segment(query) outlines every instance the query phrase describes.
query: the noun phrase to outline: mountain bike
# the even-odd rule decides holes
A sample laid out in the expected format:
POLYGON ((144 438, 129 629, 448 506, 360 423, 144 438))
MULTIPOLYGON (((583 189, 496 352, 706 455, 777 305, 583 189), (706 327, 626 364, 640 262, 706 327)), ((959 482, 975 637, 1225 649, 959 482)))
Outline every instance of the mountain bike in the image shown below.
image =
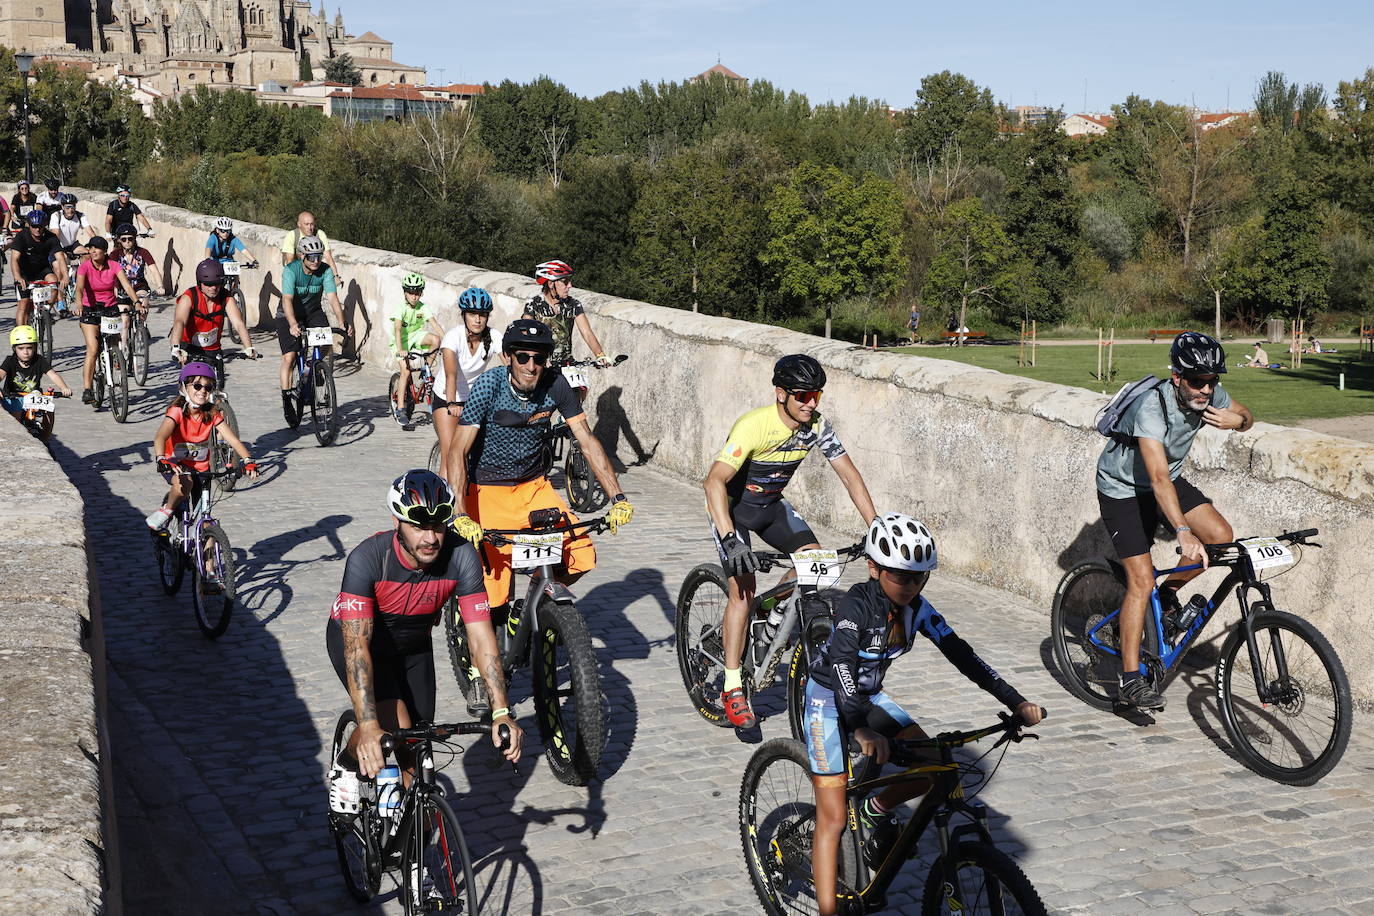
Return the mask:
MULTIPOLYGON (((972 731, 948 732, 932 738, 891 740, 891 762, 903 770, 884 777, 868 757, 848 760, 847 813, 838 849, 837 911, 846 916, 877 912, 887 907, 886 893, 909 860, 916 858, 921 837, 933 822, 938 840, 938 854, 924 882, 920 912, 926 916, 947 913, 963 916, 1047 913, 1039 895, 1015 861, 996 846, 988 825, 986 807, 972 797, 990 778, 978 764, 996 749, 1024 740, 1022 720, 1003 712, 998 724, 972 731), (870 870, 863 855, 865 836, 856 814, 867 796, 878 789, 922 777, 934 781, 878 866, 870 870), (952 750, 1000 733, 999 739, 976 762, 955 761, 952 750), (925 755, 938 751, 938 765, 925 755)), ((811 857, 816 808, 806 748, 800 741, 779 737, 763 744, 752 756, 744 773, 739 802, 740 832, 749 875, 765 911, 774 916, 815 910, 811 857)))
MULTIPOLYGON (((1241 617, 1223 644, 1215 671, 1215 690, 1223 725, 1236 755, 1258 774, 1289 785, 1311 785, 1328 773, 1345 753, 1352 725, 1352 702, 1346 672, 1330 643, 1309 621, 1275 608, 1269 583, 1261 580, 1260 572, 1292 566, 1295 546, 1321 546, 1310 541, 1316 528, 1205 546, 1210 565, 1228 567, 1227 574, 1204 604, 1198 594, 1182 609, 1165 613, 1157 588, 1152 591, 1145 616, 1141 660, 1151 684, 1162 692, 1205 626, 1219 608, 1228 591, 1233 590, 1241 617)), ((1124 569, 1115 561, 1089 560, 1070 570, 1058 584, 1051 619, 1054 658, 1071 694, 1103 711, 1113 708, 1120 665, 1118 618, 1126 582, 1124 569)), ((1196 564, 1154 571, 1155 579, 1201 567, 1196 564)))
MULTIPOLYGON (((436 912, 477 913, 480 905, 473 876, 472 860, 459 822, 436 779, 435 751, 448 752, 447 764, 463 749, 448 748, 445 743, 456 737, 489 735, 491 726, 477 721, 396 729, 382 738, 384 752, 392 753, 399 741, 414 753, 418 765, 393 814, 383 815, 379 809, 374 780, 360 780, 360 796, 356 812, 329 811, 328 820, 344 881, 351 895, 360 903, 369 903, 380 890, 382 876, 389 867, 399 868, 400 897, 406 914, 436 912)), ((338 764, 356 727, 356 716, 351 709, 339 715, 329 758, 338 764)), ((503 749, 510 738, 503 734, 503 749)))
POLYGON ((38 337, 38 351, 51 365, 54 346, 53 341, 53 329, 56 318, 55 312, 57 295, 57 280, 39 280, 28 284, 33 309, 32 322, 38 337))
POLYGON ((110 308, 100 310, 99 341, 100 348, 92 380, 94 405, 98 410, 105 402, 108 393, 108 405, 116 422, 123 423, 127 421, 129 402, 127 368, 124 353, 123 341, 125 313, 110 308))
MULTIPOLYGON (((817 591, 837 585, 848 562, 863 555, 863 541, 841 550, 810 550, 789 554, 755 550, 762 575, 776 566, 790 564, 798 574, 756 594, 749 606, 741 674, 746 698, 773 685, 783 659, 790 659, 786 674, 788 717, 793 736, 802 740, 806 685, 810 668, 833 630, 833 606, 817 591)), ((707 721, 722 727, 731 727, 721 702, 725 666, 723 630, 729 580, 719 563, 706 563, 691 569, 678 594, 675 628, 678 661, 682 679, 695 710, 707 721)))
MULTIPOLYGON (((228 398, 226 363, 236 359, 250 360, 262 357, 259 353, 255 358, 242 351, 206 350, 184 343, 179 349, 185 354, 187 362, 197 361, 207 363, 215 369, 217 383, 213 398, 214 403, 225 416, 224 424, 237 436, 241 435, 235 412, 228 398)), ((238 459, 232 447, 218 434, 217 427, 211 429, 210 450, 213 467, 230 467, 238 459)), ((233 476, 216 479, 217 496, 221 496, 235 489, 238 478, 233 476)))
MULTIPOLYGON (((242 263, 231 257, 226 259, 220 259, 224 274, 224 279, 221 289, 233 297, 246 323, 247 320, 246 299, 241 287, 240 277, 242 270, 247 269, 252 270, 258 267, 258 261, 242 263)), ((237 329, 232 322, 226 322, 230 334, 234 342, 242 346, 247 342, 239 339, 237 329)))
MULTIPOLYGON (((575 533, 595 534, 609 528, 603 517, 571 523, 558 508, 531 511, 529 529, 485 530, 483 539, 495 547, 512 547, 512 581, 507 601, 508 615, 504 622, 493 618, 503 669, 507 680, 530 660, 532 641, 534 645, 532 678, 538 725, 547 762, 556 778, 568 785, 586 785, 597 773, 606 738, 607 724, 596 656, 584 618, 576 608, 573 594, 553 577, 554 567, 562 561, 564 539, 575 533), (530 581, 523 599, 516 597, 515 571, 530 570, 530 581)), ((472 701, 475 691, 471 658, 464 626, 455 601, 450 600, 443 613, 452 669, 464 698, 472 701)))
MULTIPOLYGON (((543 464, 546 473, 559 462, 563 461, 564 487, 570 509, 576 512, 588 513, 598 511, 607 505, 609 499, 594 474, 577 440, 572 434, 565 421, 560 421, 551 430, 544 443, 543 464)), ((574 389, 588 387, 588 380, 582 370, 589 368, 604 369, 619 365, 628 359, 628 354, 619 354, 610 366, 602 366, 594 360, 570 360, 558 366, 574 389)))
POLYGON ((303 346, 297 353, 290 375, 290 384, 284 400, 284 415, 289 428, 296 429, 303 419, 306 408, 310 410, 313 432, 320 446, 328 446, 335 441, 338 431, 337 394, 332 368, 333 335, 346 333, 342 328, 311 327, 303 329, 303 346))
POLYGON ((16 416, 29 432, 41 441, 47 442, 51 435, 55 420, 55 400, 64 396, 59 389, 48 388, 27 393, 17 397, 22 398, 20 409, 16 416))
POLYGON ((191 571, 191 601, 197 624, 203 634, 210 638, 218 638, 227 628, 235 599, 235 563, 229 539, 212 514, 216 478, 241 474, 238 464, 228 468, 212 466, 210 470, 198 472, 178 465, 173 471, 187 477, 186 493, 176 513, 163 531, 153 533, 154 549, 163 591, 169 596, 178 593, 186 570, 191 571))
POLYGON ((392 373, 389 379, 387 393, 388 403, 393 409, 399 406, 405 421, 399 425, 408 431, 414 429, 413 416, 417 407, 425 408, 421 416, 427 416, 432 409, 433 377, 432 364, 439 354, 439 350, 410 350, 405 354, 411 371, 411 380, 403 394, 403 401, 399 403, 396 398, 396 390, 400 383, 401 374, 399 370, 392 373))
MULTIPOLYGON (((129 325, 124 347, 125 361, 131 372, 136 383, 140 386, 146 385, 149 362, 149 351, 151 343, 151 335, 148 329, 146 311, 135 307, 133 303, 122 290, 118 288, 116 296, 121 309, 126 309, 129 316, 129 325)), ((140 296, 141 304, 146 309, 148 297, 140 296)))

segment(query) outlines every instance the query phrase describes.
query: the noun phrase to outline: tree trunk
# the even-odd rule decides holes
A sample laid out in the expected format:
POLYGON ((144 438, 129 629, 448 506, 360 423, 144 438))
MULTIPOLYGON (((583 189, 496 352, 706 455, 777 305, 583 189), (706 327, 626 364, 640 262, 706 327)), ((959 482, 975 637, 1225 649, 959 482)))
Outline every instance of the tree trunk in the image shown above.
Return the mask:
POLYGON ((1222 303, 1222 291, 1219 289, 1214 289, 1215 309, 1215 336, 1218 341, 1221 339, 1222 303))
POLYGON ((693 252, 692 281, 692 309, 694 313, 699 311, 698 295, 699 277, 699 273, 696 260, 697 242, 696 236, 693 235, 691 241, 693 252))
POLYGON ((830 339, 832 336, 832 308, 830 304, 827 304, 825 308, 825 338, 830 339))

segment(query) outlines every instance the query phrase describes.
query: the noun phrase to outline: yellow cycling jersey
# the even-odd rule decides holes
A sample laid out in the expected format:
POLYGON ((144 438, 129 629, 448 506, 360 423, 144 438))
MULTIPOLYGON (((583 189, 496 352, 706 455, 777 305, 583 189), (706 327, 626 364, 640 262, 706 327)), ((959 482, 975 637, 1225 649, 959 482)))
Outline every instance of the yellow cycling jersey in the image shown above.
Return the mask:
POLYGON ((833 427, 818 411, 813 415, 811 423, 792 430, 779 418, 775 403, 751 411, 738 418, 730 432, 726 443, 714 460, 728 464, 737 471, 726 487, 732 504, 741 503, 754 506, 765 506, 777 501, 798 467, 812 448, 819 448, 826 458, 833 461, 847 454, 833 427))

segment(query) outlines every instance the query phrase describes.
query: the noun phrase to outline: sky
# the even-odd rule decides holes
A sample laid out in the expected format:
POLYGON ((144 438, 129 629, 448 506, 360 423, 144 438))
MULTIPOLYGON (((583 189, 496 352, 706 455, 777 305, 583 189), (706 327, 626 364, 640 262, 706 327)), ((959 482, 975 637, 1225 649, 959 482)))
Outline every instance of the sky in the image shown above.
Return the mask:
POLYGON ((1157 0, 1144 4, 1112 2, 921 2, 917 0, 854 0, 824 3, 813 0, 519 0, 503 3, 438 0, 333 0, 342 4, 348 31, 357 35, 369 29, 394 42, 396 60, 429 68, 430 83, 525 81, 547 74, 584 97, 649 82, 683 80, 719 62, 750 79, 767 79, 780 88, 802 92, 814 103, 864 96, 901 108, 912 105, 922 76, 948 69, 965 74, 1007 105, 1045 105, 1073 111, 1106 111, 1132 94, 1216 111, 1251 108, 1255 84, 1269 70, 1281 70, 1292 83, 1320 83, 1333 95, 1339 81, 1358 77, 1374 65, 1374 1, 1336 0, 1302 3, 1267 0, 1157 0))

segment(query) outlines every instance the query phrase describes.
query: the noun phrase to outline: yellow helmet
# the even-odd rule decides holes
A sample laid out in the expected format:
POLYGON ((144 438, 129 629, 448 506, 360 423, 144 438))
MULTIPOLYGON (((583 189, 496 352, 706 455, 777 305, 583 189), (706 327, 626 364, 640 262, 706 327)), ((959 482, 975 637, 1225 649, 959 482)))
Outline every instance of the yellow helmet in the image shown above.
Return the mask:
POLYGON ((15 327, 10 333, 9 340, 11 347, 23 344, 37 344, 38 340, 38 336, 36 331, 31 325, 22 325, 15 327))

